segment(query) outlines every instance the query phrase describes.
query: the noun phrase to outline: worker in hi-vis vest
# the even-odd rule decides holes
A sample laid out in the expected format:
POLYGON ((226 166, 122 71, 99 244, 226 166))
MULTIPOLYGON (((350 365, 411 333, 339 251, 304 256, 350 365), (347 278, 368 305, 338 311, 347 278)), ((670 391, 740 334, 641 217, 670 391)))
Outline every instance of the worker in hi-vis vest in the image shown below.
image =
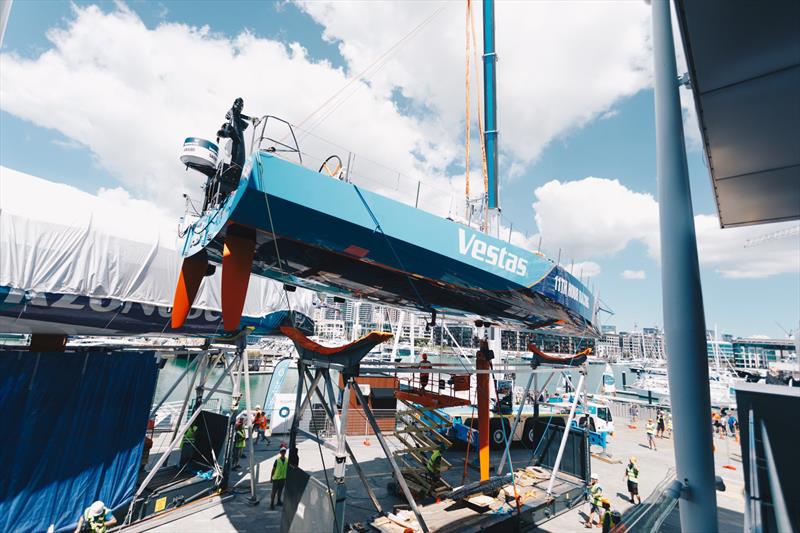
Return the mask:
POLYGON ((657 450, 655 441, 656 433, 656 427, 651 417, 646 424, 646 432, 648 440, 648 444, 649 448, 653 450, 657 450))
POLYGON ((638 483, 639 475, 638 463, 636 457, 631 456, 625 471, 624 477, 627 481, 627 486, 630 497, 630 502, 636 504, 641 504, 641 499, 639 495, 638 483), (633 501, 638 498, 638 502, 633 501))
POLYGON ((599 521, 602 517, 601 510, 601 500, 603 496, 603 491, 602 487, 599 483, 598 475, 592 472, 589 485, 587 487, 590 505, 590 511, 586 521, 584 524, 586 528, 591 528, 593 523, 593 517, 596 513, 599 521))
POLYGON ((84 510, 76 525, 75 533, 83 531, 89 531, 92 533, 106 533, 108 527, 116 525, 117 521, 110 510, 105 506, 103 502, 98 500, 84 510))
POLYGON ((441 451, 445 448, 444 443, 440 443, 438 448, 433 452, 431 456, 428 460, 426 464, 426 469, 429 474, 435 483, 441 478, 441 471, 442 455, 441 451))
POLYGON ((279 456, 274 462, 271 474, 272 487, 271 494, 271 502, 270 509, 274 509, 276 495, 278 501, 278 505, 282 505, 281 495, 284 487, 288 468, 288 461, 286 457, 286 447, 280 447, 279 456))

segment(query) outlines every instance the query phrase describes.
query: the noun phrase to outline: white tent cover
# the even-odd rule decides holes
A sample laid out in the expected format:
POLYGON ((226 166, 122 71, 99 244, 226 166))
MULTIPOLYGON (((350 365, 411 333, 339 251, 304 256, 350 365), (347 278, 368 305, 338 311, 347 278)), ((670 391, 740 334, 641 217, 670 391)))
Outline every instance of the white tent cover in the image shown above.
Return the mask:
MULTIPOLYGON (((178 219, 159 211, 153 204, 128 198, 126 194, 111 193, 92 195, 69 185, 56 183, 0 166, 0 287, 25 290, 29 293, 60 293, 170 307, 181 266, 181 258, 176 250, 178 219)), ((253 276, 250 281, 244 311, 245 316, 260 317, 273 312, 287 309, 287 297, 292 309, 311 317, 315 294, 299 288, 294 292, 285 292, 279 282, 253 276)), ((220 310, 220 268, 215 274, 204 279, 193 308, 220 310)))

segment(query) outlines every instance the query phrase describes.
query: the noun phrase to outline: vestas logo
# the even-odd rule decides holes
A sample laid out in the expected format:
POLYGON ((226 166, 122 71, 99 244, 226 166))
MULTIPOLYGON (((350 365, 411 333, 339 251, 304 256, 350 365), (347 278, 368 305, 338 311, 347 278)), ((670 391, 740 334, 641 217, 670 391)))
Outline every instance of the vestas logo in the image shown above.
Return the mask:
POLYGON ((521 276, 527 276, 527 260, 520 258, 515 254, 508 251, 506 247, 499 247, 494 245, 490 245, 473 234, 467 239, 466 231, 462 228, 459 228, 459 253, 465 256, 470 256, 475 259, 493 266, 498 266, 511 273, 521 276))

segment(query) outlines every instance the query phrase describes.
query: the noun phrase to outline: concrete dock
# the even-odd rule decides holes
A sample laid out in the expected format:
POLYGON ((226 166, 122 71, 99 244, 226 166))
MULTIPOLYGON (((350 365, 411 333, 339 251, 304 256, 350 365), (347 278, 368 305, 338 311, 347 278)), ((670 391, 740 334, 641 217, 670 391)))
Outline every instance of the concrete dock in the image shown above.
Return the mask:
MULTIPOLYGON (((242 460, 242 472, 233 473, 231 499, 151 529, 156 532, 279 532, 282 506, 270 511, 270 490, 269 475, 283 436, 275 435, 269 445, 258 444, 255 456, 258 464, 256 472, 258 505, 249 504, 249 475, 246 469, 246 458, 242 460)), ((611 457, 592 456, 592 471, 598 475, 605 495, 611 499, 612 508, 624 513, 631 508, 623 475, 627 460, 632 454, 638 458, 640 470, 640 492, 643 501, 674 467, 673 443, 672 439, 657 439, 657 451, 647 449, 644 425, 640 422, 637 429, 628 428, 626 420, 617 419, 615 435, 610 440, 608 451, 611 457)), ((715 456, 716 472, 726 482, 726 492, 717 492, 721 533, 743 531, 743 485, 739 446, 733 438, 715 438, 716 451, 715 456)), ((375 438, 371 437, 348 437, 349 442, 382 506, 390 512, 395 505, 406 503, 386 490, 391 478, 391 469, 375 438)), ((346 523, 358 523, 367 526, 376 513, 354 469, 348 465, 346 523)), ((301 467, 320 481, 325 482, 324 462, 328 477, 332 478, 333 453, 309 440, 301 440, 298 444, 301 467)), ((582 524, 590 506, 586 504, 537 526, 534 530, 543 532, 586 531, 582 524)), ((454 487, 463 483, 465 449, 454 448, 445 452, 445 457, 454 466, 443 475, 454 487)), ((511 455, 514 469, 529 465, 531 451, 520 446, 514 446, 511 455)), ((665 522, 661 530, 667 532, 680 531, 677 510, 665 522)), ((479 476, 476 469, 467 466, 467 481, 476 481, 479 476)), ((492 452, 493 466, 500 458, 500 452, 492 452)), ((389 436, 390 446, 397 445, 389 436)), ((154 453, 150 463, 158 456, 154 453)), ((471 461, 476 457, 471 451, 471 461)))

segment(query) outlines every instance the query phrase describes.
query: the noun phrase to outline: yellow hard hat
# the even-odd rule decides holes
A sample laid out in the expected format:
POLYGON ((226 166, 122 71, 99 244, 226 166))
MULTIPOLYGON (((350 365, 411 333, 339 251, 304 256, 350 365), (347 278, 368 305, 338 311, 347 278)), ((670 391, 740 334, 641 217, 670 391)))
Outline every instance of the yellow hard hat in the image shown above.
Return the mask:
POLYGON ((637 460, 635 456, 631 456, 629 460, 631 463, 635 463, 637 460))

